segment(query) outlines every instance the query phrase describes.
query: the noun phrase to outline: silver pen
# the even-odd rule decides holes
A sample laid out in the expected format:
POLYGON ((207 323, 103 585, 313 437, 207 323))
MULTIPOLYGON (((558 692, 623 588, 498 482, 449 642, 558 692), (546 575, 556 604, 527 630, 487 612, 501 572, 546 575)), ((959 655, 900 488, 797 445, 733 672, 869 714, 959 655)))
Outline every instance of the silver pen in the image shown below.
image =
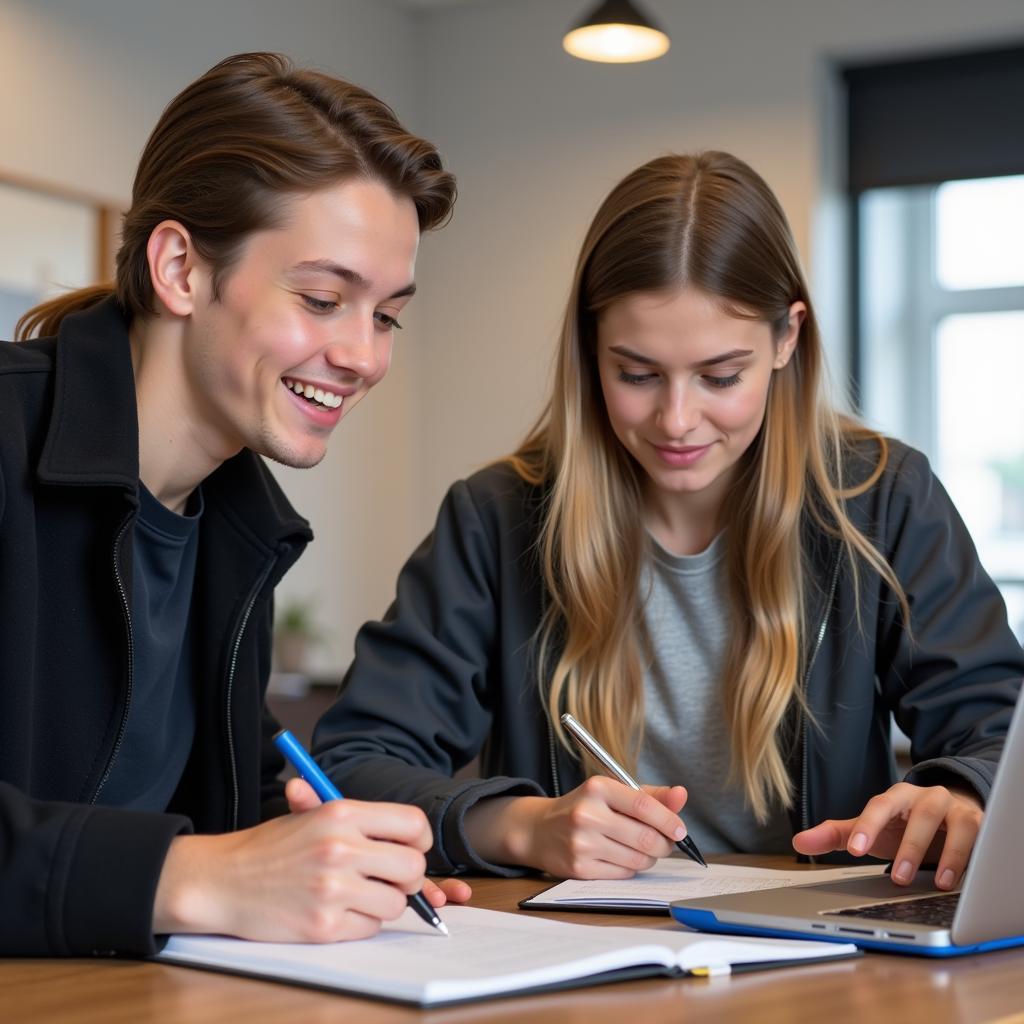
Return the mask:
MULTIPOLYGON (((587 729, 582 726, 570 713, 563 713, 560 718, 561 722, 590 754, 596 758, 615 778, 633 790, 639 791, 641 787, 611 756, 600 744, 587 729)), ((706 862, 692 839, 687 835, 675 845, 693 860, 707 868, 706 862)))

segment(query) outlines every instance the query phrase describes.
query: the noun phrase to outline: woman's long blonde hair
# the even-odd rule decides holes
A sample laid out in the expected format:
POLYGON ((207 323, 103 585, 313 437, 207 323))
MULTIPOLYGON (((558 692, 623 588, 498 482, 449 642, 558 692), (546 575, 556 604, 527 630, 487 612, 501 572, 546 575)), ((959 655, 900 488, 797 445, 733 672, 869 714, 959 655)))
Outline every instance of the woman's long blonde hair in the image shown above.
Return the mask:
POLYGON ((789 226, 774 193, 749 166, 727 153, 709 152, 694 156, 666 156, 647 163, 618 183, 596 213, 580 253, 561 335, 553 392, 543 416, 509 460, 524 480, 547 487, 548 497, 539 549, 549 602, 538 636, 539 664, 551 671, 546 708, 559 741, 572 750, 558 719, 568 709, 621 761, 634 767, 643 735, 643 673, 646 656, 639 577, 648 548, 641 494, 642 471, 614 436, 607 417, 597 373, 596 340, 598 317, 614 302, 632 293, 690 286, 718 299, 729 314, 764 321, 778 338, 786 328, 791 304, 801 300, 808 309, 792 359, 772 376, 763 428, 742 459, 719 525, 728 529, 728 573, 733 632, 723 671, 735 779, 741 782, 755 816, 764 821, 773 803, 790 806, 794 794, 786 766, 785 718, 794 701, 802 704, 809 576, 801 530, 805 517, 841 542, 846 568, 856 583, 858 562, 881 574, 907 609, 901 589, 887 562, 848 519, 843 503, 853 493, 843 475, 850 443, 874 437, 878 460, 856 493, 872 485, 884 468, 887 452, 884 439, 836 413, 821 396, 822 355, 819 331, 789 226))

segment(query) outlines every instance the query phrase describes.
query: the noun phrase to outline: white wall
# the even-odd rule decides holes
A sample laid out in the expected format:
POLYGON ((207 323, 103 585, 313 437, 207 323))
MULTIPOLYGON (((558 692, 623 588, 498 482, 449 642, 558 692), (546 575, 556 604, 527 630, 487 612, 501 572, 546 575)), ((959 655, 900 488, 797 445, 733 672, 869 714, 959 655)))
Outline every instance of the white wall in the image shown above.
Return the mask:
MULTIPOLYGON (((138 156, 163 107, 182 87, 224 56, 245 50, 273 49, 352 79, 389 101, 411 129, 418 128, 418 54, 412 17, 397 6, 375 0, 110 0, 0 0, 0 170, 89 193, 123 208, 127 204, 138 156)), ((415 466, 412 390, 416 375, 408 360, 422 344, 414 312, 409 312, 389 376, 336 434, 325 462, 312 471, 279 470, 279 474, 295 504, 313 523, 317 543, 281 585, 279 598, 294 595, 319 599, 321 624, 329 630, 329 643, 318 652, 322 667, 337 670, 349 661, 352 637, 359 624, 387 604, 395 573, 417 535, 411 520, 415 466)), ((425 240, 422 259, 429 259, 431 241, 425 240)))

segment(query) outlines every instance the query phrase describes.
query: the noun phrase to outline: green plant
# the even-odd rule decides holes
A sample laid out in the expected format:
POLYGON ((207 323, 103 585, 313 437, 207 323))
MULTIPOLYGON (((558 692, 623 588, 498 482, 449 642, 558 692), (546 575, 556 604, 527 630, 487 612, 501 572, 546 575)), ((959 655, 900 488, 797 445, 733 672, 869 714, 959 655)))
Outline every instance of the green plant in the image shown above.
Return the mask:
POLYGON ((322 635, 321 631, 315 620, 314 603, 311 599, 290 599, 279 606, 275 616, 275 631, 283 633, 289 633, 303 636, 312 641, 321 639, 322 635))

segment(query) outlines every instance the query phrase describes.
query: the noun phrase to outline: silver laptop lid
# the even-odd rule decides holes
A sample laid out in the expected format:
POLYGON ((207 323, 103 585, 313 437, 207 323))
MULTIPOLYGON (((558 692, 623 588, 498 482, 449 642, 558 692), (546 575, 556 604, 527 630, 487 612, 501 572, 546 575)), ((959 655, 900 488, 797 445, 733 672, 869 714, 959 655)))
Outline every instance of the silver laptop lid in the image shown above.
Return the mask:
POLYGON ((1022 722, 1024 701, 1018 700, 986 808, 984 821, 963 884, 962 891, 951 931, 953 943, 967 945, 1005 937, 1024 934, 1024 881, 1020 877, 1019 866, 1024 855, 1024 726, 1022 722))

